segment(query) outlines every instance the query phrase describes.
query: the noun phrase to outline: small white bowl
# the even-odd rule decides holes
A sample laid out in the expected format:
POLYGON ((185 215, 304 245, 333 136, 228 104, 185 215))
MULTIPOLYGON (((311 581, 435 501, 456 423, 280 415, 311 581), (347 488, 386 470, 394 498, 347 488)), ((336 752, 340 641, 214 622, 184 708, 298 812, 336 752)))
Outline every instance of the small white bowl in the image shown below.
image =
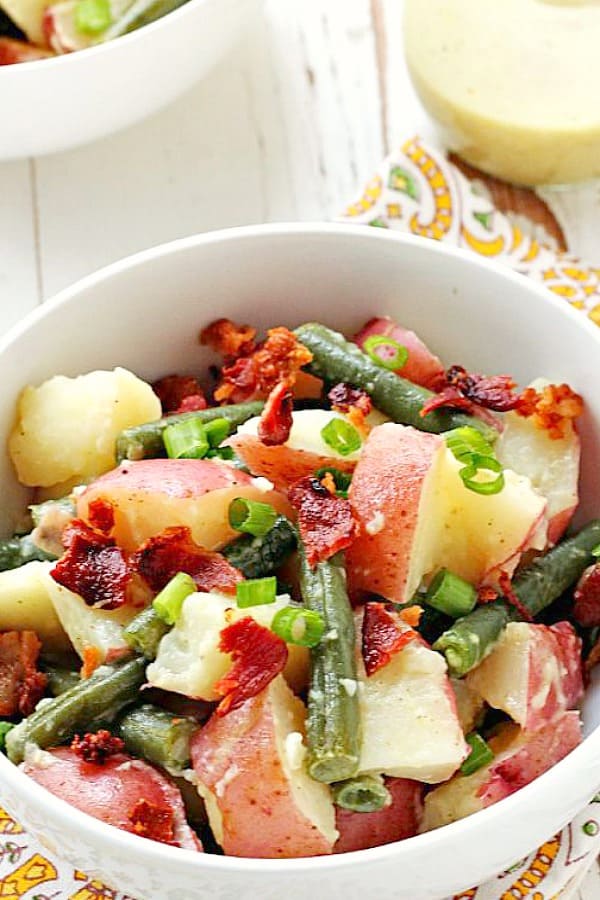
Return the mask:
POLYGON ((261 0, 190 0, 185 5, 143 28, 95 47, 47 59, 0 67, 0 100, 2 108, 2 126, 0 130, 0 161, 61 151, 94 140, 138 121, 170 102, 209 70, 237 37, 261 0))
MULTIPOLYGON (((540 286, 462 252, 431 242, 366 228, 328 225, 255 226, 194 237, 144 252, 90 276, 40 308, 0 343, 0 433, 7 434, 13 420, 15 401, 21 388, 57 373, 72 375, 100 367, 126 366, 146 378, 190 368, 202 370, 206 356, 196 339, 200 328, 219 315, 265 327, 317 319, 351 333, 372 314, 389 314, 417 331, 447 363, 462 363, 475 370, 512 373, 522 384, 538 374, 566 381, 586 396, 586 412, 581 428, 584 461, 579 522, 599 513, 600 403, 600 330, 540 286)), ((542 777, 498 804, 437 831, 394 844, 339 856, 292 860, 262 860, 204 856, 158 844, 112 828, 73 809, 31 781, 0 755, 0 799, 48 848, 80 868, 141 900, 310 900, 327 896, 328 900, 437 900, 484 881, 525 855, 565 825, 600 787, 600 685, 597 679, 587 691, 584 707, 585 739, 582 745, 542 777)), ((4 501, 0 508, 0 532, 9 533, 23 500, 5 455, 0 458, 0 482, 4 501)))

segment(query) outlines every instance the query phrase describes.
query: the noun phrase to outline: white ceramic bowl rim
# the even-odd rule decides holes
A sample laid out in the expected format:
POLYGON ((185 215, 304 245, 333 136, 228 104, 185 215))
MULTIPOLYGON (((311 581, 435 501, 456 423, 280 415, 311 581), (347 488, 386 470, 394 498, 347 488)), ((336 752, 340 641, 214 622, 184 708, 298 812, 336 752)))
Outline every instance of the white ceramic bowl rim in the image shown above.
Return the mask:
POLYGON ((86 59, 105 53, 117 42, 121 46, 126 42, 130 43, 140 39, 139 35, 147 33, 147 29, 155 30, 163 25, 165 20, 185 15, 188 8, 206 5, 210 0, 188 0, 178 8, 139 28, 105 42, 68 53, 60 54, 51 57, 14 64, 7 66, 0 66, 0 83, 3 71, 10 72, 12 78, 16 71, 25 71, 29 72, 32 66, 39 70, 43 66, 45 71, 58 65, 71 65, 73 60, 80 60, 84 53, 86 59))
MULTIPOLYGON (((435 831, 378 847, 331 856, 279 860, 229 857, 196 853, 151 841, 110 826, 81 812, 40 787, 0 754, 0 767, 24 796, 44 814, 69 821, 90 844, 96 837, 104 844, 111 843, 148 864, 181 862, 202 869, 253 874, 288 873, 292 875, 317 870, 326 874, 342 868, 352 868, 393 858, 401 847, 408 852, 426 841, 432 854, 451 837, 457 846, 468 847, 480 827, 491 823, 500 815, 509 817, 512 808, 524 804, 529 808, 543 805, 544 798, 552 794, 553 783, 571 770, 581 778, 582 773, 589 773, 590 795, 600 783, 600 725, 571 753, 551 769, 501 802, 435 831)), ((275 225, 244 226, 192 236, 146 250, 109 265, 82 279, 56 295, 13 327, 0 342, 0 354, 35 322, 42 320, 55 308, 93 285, 110 278, 121 271, 144 265, 151 260, 207 243, 264 237, 275 240, 288 234, 302 234, 327 240, 342 236, 351 239, 395 242, 422 247, 424 238, 361 226, 315 223, 284 223, 275 225)), ((430 241, 429 250, 435 255, 467 259, 470 266, 488 270, 492 267, 508 286, 527 283, 530 291, 561 311, 562 315, 575 318, 581 328, 587 330, 600 347, 600 329, 545 288, 504 267, 479 258, 467 251, 430 241)))

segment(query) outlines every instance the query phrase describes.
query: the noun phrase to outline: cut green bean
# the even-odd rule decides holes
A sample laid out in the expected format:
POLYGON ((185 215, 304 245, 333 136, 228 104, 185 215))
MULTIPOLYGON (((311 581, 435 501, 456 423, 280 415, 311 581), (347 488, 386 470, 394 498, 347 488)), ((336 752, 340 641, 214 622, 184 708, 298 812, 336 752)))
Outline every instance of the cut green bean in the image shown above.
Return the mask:
POLYGON ((23 761, 27 744, 32 743, 44 749, 58 745, 73 737, 75 733, 94 730, 97 723, 113 719, 122 709, 136 700, 145 677, 146 659, 136 658, 112 667, 100 667, 90 678, 83 680, 59 696, 42 703, 34 712, 15 727, 6 737, 7 753, 12 762, 17 764, 23 761))
POLYGON ((162 638, 170 631, 170 626, 161 618, 152 605, 150 605, 133 618, 124 628, 123 635, 128 644, 135 650, 140 653, 148 660, 154 660, 158 652, 158 647, 162 638))
POLYGON ((193 735, 201 727, 196 721, 187 717, 178 716, 156 706, 146 704, 126 711, 119 719, 116 732, 123 739, 128 752, 166 769, 173 773, 178 772, 190 766, 190 742, 193 735))
POLYGON ((356 774, 359 762, 361 736, 355 655, 355 633, 353 615, 346 588, 345 570, 332 560, 320 563, 312 570, 301 552, 300 586, 305 607, 319 614, 324 623, 324 633, 321 642, 311 649, 311 671, 308 701, 307 736, 309 774, 316 780, 327 783, 345 780, 356 774))
POLYGON ((124 460, 138 460, 148 458, 165 457, 165 451, 162 435, 166 427, 190 421, 196 421, 202 424, 206 424, 216 419, 226 419, 232 428, 239 426, 249 418, 259 415, 265 405, 262 401, 252 401, 229 406, 217 407, 165 417, 156 421, 126 429, 118 435, 116 443, 116 458, 119 463, 124 460))
MULTIPOLYGON (((565 540, 537 559, 514 578, 512 585, 513 592, 532 617, 536 616, 557 599, 577 581, 587 566, 594 561, 593 551, 600 538, 600 520, 593 520, 576 535, 565 540)), ((491 650, 508 623, 521 618, 515 606, 502 599, 478 607, 469 614, 457 620, 434 644, 434 648, 445 655, 450 673, 460 678, 479 664, 491 650)))
POLYGON ((228 544, 221 552, 234 567, 241 571, 245 578, 252 579, 268 576, 279 568, 296 547, 296 533, 290 522, 283 516, 278 516, 273 526, 264 536, 256 537, 245 535, 228 544))
POLYGON ((78 672, 68 669, 56 666, 43 664, 43 670, 46 675, 48 680, 47 685, 48 691, 55 697, 66 692, 79 683, 81 679, 78 672))
POLYGON ((4 571, 12 569, 18 568, 32 561, 44 561, 55 560, 56 556, 48 553, 36 546, 31 539, 30 535, 0 540, 0 571, 4 571))
POLYGON ((422 431, 441 433, 467 424, 483 433, 488 441, 493 442, 497 437, 497 431, 480 420, 458 411, 442 408, 435 410, 423 417, 420 412, 429 399, 434 396, 432 392, 403 378, 373 362, 357 345, 346 340, 344 336, 318 323, 306 323, 295 330, 296 337, 313 353, 313 360, 306 369, 329 384, 346 382, 365 391, 372 399, 376 408, 390 417, 393 421, 413 426, 422 431))
POLYGON ((392 804, 391 794, 385 786, 382 779, 367 775, 362 775, 332 785, 333 800, 336 805, 344 809, 360 813, 369 813, 378 811, 392 804))

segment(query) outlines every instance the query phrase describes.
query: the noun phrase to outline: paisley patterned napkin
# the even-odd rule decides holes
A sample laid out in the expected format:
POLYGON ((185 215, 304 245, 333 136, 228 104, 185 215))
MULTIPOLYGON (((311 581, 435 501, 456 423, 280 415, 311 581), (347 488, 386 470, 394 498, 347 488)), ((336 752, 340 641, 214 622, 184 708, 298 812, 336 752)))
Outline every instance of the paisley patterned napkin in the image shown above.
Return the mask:
MULTIPOLYGON (((537 280, 600 325, 600 269, 587 264, 569 254, 562 229, 551 209, 534 191, 514 188, 482 175, 414 137, 383 162, 377 175, 368 183, 359 199, 348 207, 341 220, 403 231, 454 244, 506 264, 537 280)), ((600 851, 600 793, 562 832, 548 840, 538 850, 482 886, 464 892, 447 900, 567 900, 600 851)), ((135 900, 100 883, 52 856, 0 807, 0 899, 15 900, 135 900)))

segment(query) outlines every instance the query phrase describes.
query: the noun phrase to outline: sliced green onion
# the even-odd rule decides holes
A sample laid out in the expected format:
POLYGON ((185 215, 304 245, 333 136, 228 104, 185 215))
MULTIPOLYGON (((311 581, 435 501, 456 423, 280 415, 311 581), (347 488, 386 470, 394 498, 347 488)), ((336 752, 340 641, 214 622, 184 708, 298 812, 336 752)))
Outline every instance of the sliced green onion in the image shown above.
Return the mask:
POLYGON ((353 476, 349 473, 344 472, 334 467, 321 467, 315 473, 315 477, 321 480, 327 473, 331 474, 334 480, 337 495, 346 498, 348 497, 348 490, 353 476))
POLYGON ((169 458, 174 459, 188 458, 197 459, 203 458, 210 448, 205 426, 196 420, 192 419, 166 427, 161 435, 169 458))
POLYGON ((600 558, 600 543, 591 550, 591 555, 595 557, 596 558, 600 558))
POLYGON ((501 470, 502 468, 498 462, 499 469, 492 469, 491 465, 480 466, 474 465, 468 465, 458 471, 465 487, 481 495, 492 495, 498 493, 503 489, 505 481, 503 472, 501 470), (475 477, 483 470, 500 471, 495 479, 481 481, 475 477))
POLYGON ((477 732, 473 732, 466 736, 466 742, 471 748, 471 752, 461 765, 460 770, 462 775, 467 776, 472 774, 491 762, 494 758, 494 753, 484 739, 477 732))
POLYGON ((387 336, 380 334, 376 334, 368 337, 364 342, 362 349, 370 358, 374 363, 384 368, 394 371, 401 369, 407 362, 409 354, 407 348, 395 340, 387 336))
POLYGON ((453 618, 458 618, 466 615, 474 609, 477 602, 477 591, 471 584, 443 567, 434 577, 423 599, 428 605, 453 618))
POLYGON ((206 458, 219 458, 225 460, 234 460, 236 457, 233 448, 228 446, 224 446, 222 447, 212 448, 206 453, 206 458))
POLYGON ((74 20, 76 29, 81 33, 94 35, 105 31, 112 23, 112 18, 109 0, 78 0, 74 13, 74 20))
POLYGON ((265 578, 251 579, 236 583, 236 599, 238 608, 242 609, 255 606, 271 604, 276 601, 277 585, 277 580, 275 576, 263 577, 265 578))
POLYGON ((321 641, 325 628, 323 618, 317 612, 297 607, 288 606, 278 611, 273 618, 271 625, 271 630, 288 643, 309 647, 314 647, 321 641))
POLYGON ((378 811, 392 804, 392 798, 382 779, 367 775, 362 775, 345 781, 331 784, 334 802, 339 807, 356 812, 365 813, 378 811))
POLYGON ((6 740, 7 735, 15 726, 14 724, 6 721, 0 721, 0 752, 5 752, 6 740))
POLYGON ((174 625, 179 617, 184 600, 191 594, 196 592, 196 586, 191 576, 182 572, 178 572, 167 584, 154 599, 152 605, 155 611, 162 620, 170 625, 174 625))
POLYGON ((271 505, 238 497, 231 501, 228 512, 229 524, 238 531, 250 534, 256 537, 263 537, 272 529, 279 514, 271 505))
POLYGON ((203 425, 210 448, 218 448, 221 443, 230 434, 230 424, 228 420, 224 418, 217 418, 203 425))
POLYGON ((341 455, 346 456, 356 451, 361 447, 362 441, 360 436, 356 428, 344 419, 338 418, 332 418, 321 430, 321 436, 326 444, 341 455))
POLYGON ((471 426, 463 426, 447 432, 444 436, 446 444, 458 461, 472 464, 472 459, 474 454, 483 457, 494 457, 494 452, 492 446, 485 438, 480 431, 471 426))

